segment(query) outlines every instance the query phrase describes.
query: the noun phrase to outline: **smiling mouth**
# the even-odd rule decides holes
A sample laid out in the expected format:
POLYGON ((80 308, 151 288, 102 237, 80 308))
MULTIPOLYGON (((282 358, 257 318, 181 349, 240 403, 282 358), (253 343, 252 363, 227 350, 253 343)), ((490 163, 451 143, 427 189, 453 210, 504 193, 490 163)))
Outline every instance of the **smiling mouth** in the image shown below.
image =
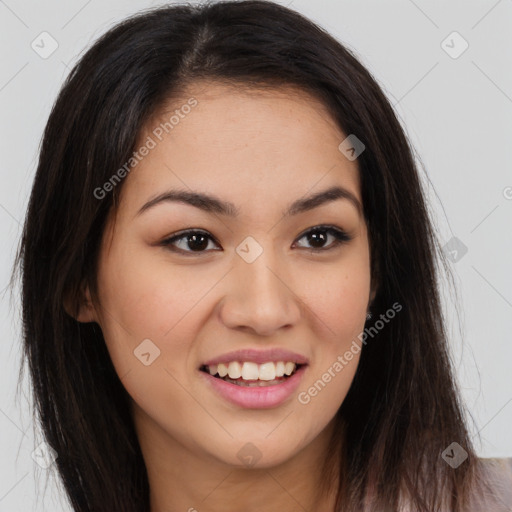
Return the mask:
POLYGON ((264 387, 277 385, 284 382, 296 373, 298 369, 305 365, 292 362, 286 362, 282 361, 259 364, 252 362, 243 362, 233 361, 229 363, 208 366, 204 365, 199 369, 213 377, 235 385, 249 387, 264 387))

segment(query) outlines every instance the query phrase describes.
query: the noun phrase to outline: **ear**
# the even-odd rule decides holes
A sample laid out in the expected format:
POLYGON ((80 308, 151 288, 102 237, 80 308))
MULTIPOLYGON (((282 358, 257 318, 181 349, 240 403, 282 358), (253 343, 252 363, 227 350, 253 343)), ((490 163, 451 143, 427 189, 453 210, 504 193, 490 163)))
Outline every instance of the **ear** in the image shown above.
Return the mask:
POLYGON ((379 288, 380 280, 380 270, 378 261, 377 260, 375 267, 374 272, 372 272, 371 281, 370 294, 368 307, 370 307, 374 300, 377 294, 379 288))
POLYGON ((91 299, 90 289, 88 285, 83 285, 80 289, 79 295, 77 296, 68 295, 64 301, 64 308, 67 314, 79 322, 84 323, 98 322, 96 310, 91 299))
POLYGON ((377 285, 372 285, 369 302, 369 306, 370 305, 372 304, 377 293, 377 285))

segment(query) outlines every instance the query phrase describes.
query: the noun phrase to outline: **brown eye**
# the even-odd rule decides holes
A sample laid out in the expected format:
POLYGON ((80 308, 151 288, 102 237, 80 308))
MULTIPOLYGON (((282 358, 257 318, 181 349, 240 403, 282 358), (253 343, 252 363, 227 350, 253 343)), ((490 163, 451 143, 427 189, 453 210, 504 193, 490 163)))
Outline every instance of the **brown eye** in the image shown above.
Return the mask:
POLYGON ((299 240, 305 238, 312 247, 310 248, 312 252, 326 251, 337 247, 342 244, 351 240, 351 238, 344 230, 330 226, 318 226, 309 230, 300 237, 299 240), (326 244, 331 236, 332 243, 326 244))
POLYGON ((185 253, 199 253, 206 252, 207 247, 210 240, 213 241, 213 238, 206 232, 194 230, 189 230, 173 236, 163 241, 162 244, 172 250, 185 253), (176 246, 178 242, 182 246, 180 247, 176 246))

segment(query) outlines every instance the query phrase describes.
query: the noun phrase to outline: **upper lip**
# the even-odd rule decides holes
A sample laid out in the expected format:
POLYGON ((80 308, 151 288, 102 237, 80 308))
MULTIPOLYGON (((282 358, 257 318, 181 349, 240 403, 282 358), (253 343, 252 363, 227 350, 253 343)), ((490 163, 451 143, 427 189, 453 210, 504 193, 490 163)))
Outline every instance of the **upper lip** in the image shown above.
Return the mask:
POLYGON ((253 362, 258 364, 262 364, 268 362, 277 362, 281 361, 286 362, 293 362, 297 364, 308 364, 308 359, 302 355, 288 350, 277 348, 262 350, 254 349, 242 349, 223 354, 213 358, 203 363, 203 366, 209 366, 222 363, 228 363, 233 361, 246 362, 253 362))

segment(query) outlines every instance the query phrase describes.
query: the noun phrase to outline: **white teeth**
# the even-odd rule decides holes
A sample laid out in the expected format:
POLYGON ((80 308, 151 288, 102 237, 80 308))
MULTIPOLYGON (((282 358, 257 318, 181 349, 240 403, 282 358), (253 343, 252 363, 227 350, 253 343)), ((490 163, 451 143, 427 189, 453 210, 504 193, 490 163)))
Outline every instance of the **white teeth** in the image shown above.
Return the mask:
MULTIPOLYGON (((274 379, 276 375, 276 368, 274 363, 272 362, 268 362, 270 363, 265 363, 259 366, 259 379, 262 380, 267 381, 274 380, 274 379)), ((244 363, 244 367, 246 363, 244 363)))
MULTIPOLYGON (((220 377, 225 377, 228 373, 228 368, 225 364, 221 363, 217 366, 217 371, 220 377)), ((215 375, 214 373, 213 375, 215 375)), ((210 372, 211 374, 211 371, 210 372)))
POLYGON ((249 362, 244 362, 243 364, 242 371, 242 375, 241 375, 244 380, 257 380, 259 377, 259 368, 257 363, 249 362))
POLYGON ((237 379, 241 377, 241 373, 242 367, 240 363, 236 361, 232 362, 230 362, 228 368, 228 372, 229 378, 233 379, 237 379))
POLYGON ((287 362, 285 365, 285 374, 289 376, 293 372, 295 368, 295 364, 291 362, 287 362))
POLYGON ((253 362, 243 362, 233 361, 229 363, 221 363, 217 365, 210 365, 207 370, 212 376, 217 375, 222 378, 237 379, 242 379, 248 381, 273 381, 278 378, 291 375, 296 370, 296 364, 293 362, 267 362, 259 365, 253 362))
POLYGON ((259 381, 261 380, 253 381, 245 381, 241 379, 237 380, 227 380, 227 382, 238 385, 242 387, 266 387, 282 383, 283 382, 278 380, 266 381, 259 381))

